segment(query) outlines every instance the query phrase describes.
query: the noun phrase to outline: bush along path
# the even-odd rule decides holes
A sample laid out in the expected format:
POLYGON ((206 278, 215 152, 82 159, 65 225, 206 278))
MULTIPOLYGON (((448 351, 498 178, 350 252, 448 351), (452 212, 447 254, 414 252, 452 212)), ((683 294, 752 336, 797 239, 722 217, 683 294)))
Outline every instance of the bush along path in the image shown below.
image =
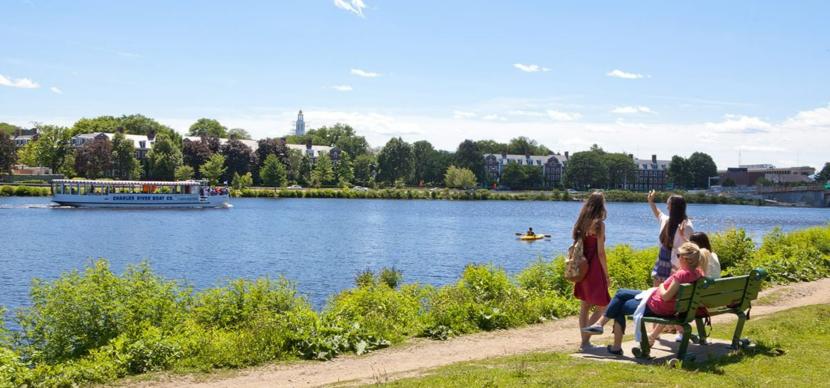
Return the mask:
MULTIPOLYGON (((553 321, 545 325, 529 326, 525 343, 520 337, 479 348, 458 350, 459 358, 505 351, 515 344, 554 346, 542 338, 560 328, 569 334, 555 337, 574 338, 574 324, 555 320, 575 314, 577 302, 573 299, 571 285, 562 278, 562 259, 549 260, 540 260, 514 276, 490 265, 469 265, 456 283, 438 287, 401 283, 401 274, 393 269, 358 274, 355 287, 333 296, 321 311, 315 311, 289 281, 282 279, 234 280, 224 286, 198 291, 158 276, 145 264, 132 267, 120 275, 113 273, 105 260, 97 261, 83 271, 67 273, 53 281, 33 281, 30 306, 17 312, 15 320, 19 330, 10 333, 0 328, 0 386, 34 385, 55 386, 111 381, 127 376, 159 371, 188 372, 247 367, 275 361, 305 360, 327 360, 342 354, 360 354, 411 340, 390 350, 395 357, 416 351, 419 346, 437 350, 412 358, 414 367, 399 370, 419 370, 430 360, 442 360, 438 353, 452 352, 444 342, 432 341, 452 338, 452 343, 463 343, 484 338, 501 339, 505 332, 494 331, 553 321), (482 331, 486 334, 458 337, 482 331)), ((714 250, 720 255, 725 274, 749 272, 745 268, 766 267, 773 283, 801 282, 830 277, 830 226, 785 233, 776 230, 768 234, 759 248, 740 229, 713 236, 714 250)), ((634 250, 625 245, 608 249, 608 262, 613 288, 645 288, 649 286, 649 271, 657 254, 656 249, 634 250)), ((298 364, 302 368, 336 368, 349 357, 329 363, 298 364)))
MULTIPOLYGON (((143 387, 236 387, 293 386, 308 387, 347 382, 351 384, 371 384, 432 374, 431 369, 463 362, 538 352, 568 352, 577 350, 580 341, 577 329, 577 317, 571 317, 564 319, 510 330, 480 333, 454 338, 444 342, 413 340, 401 346, 382 350, 363 356, 347 356, 323 363, 305 363, 257 368, 239 372, 235 376, 220 379, 207 376, 176 377, 160 376, 154 381, 147 381, 136 384, 143 387)), ((797 307, 830 304, 830 278, 817 281, 776 287, 762 292, 762 301, 752 308, 752 319, 746 323, 747 330, 753 327, 759 318, 797 307)), ((735 316, 722 315, 713 317, 713 324, 734 322, 735 316)), ((593 339, 595 343, 610 343, 611 333, 593 339)), ((424 385, 415 380, 413 386, 434 386, 434 382, 424 385)), ((462 384, 458 386, 476 386, 475 382, 469 385, 462 384)), ((561 381, 570 384, 575 381, 561 381)))

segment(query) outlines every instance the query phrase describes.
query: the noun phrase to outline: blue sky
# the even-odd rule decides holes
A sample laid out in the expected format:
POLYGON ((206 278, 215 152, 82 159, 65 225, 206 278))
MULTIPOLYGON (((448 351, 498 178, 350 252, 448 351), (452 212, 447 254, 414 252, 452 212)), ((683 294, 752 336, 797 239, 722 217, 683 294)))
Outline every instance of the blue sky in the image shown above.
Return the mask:
POLYGON ((81 117, 143 113, 183 132, 197 117, 215 117, 228 127, 246 127, 256 138, 286 134, 298 109, 304 109, 310 128, 340 121, 350 123, 376 147, 395 135, 410 141, 428 139, 441 148, 452 149, 464 138, 506 140, 524 134, 558 151, 580 151, 595 142, 607 149, 666 159, 699 150, 713 154, 720 167, 742 163, 805 164, 821 167, 830 147, 830 3, 821 1, 639 2, 528 2, 343 0, 285 0, 277 2, 161 1, 5 1, 0 17, 0 120, 27 126, 33 121, 69 125, 81 117))

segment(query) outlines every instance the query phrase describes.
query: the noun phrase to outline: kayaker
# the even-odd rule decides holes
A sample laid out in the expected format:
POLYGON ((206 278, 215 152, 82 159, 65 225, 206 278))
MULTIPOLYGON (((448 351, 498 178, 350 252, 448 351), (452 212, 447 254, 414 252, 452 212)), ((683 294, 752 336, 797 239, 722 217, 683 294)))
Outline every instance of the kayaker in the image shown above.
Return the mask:
POLYGON ((529 227, 528 231, 526 232, 526 236, 535 236, 535 232, 534 234, 532 227, 529 227))

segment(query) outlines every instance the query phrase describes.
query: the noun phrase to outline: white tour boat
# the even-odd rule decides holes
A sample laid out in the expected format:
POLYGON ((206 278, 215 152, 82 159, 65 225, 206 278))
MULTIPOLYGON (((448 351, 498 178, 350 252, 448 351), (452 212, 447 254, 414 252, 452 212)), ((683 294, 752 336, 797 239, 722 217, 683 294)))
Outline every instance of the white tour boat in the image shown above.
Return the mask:
POLYGON ((155 181, 78 180, 57 179, 52 181, 52 201, 64 206, 107 208, 213 208, 228 207, 229 193, 227 188, 209 186, 206 181, 198 181, 192 180, 171 182, 155 181))

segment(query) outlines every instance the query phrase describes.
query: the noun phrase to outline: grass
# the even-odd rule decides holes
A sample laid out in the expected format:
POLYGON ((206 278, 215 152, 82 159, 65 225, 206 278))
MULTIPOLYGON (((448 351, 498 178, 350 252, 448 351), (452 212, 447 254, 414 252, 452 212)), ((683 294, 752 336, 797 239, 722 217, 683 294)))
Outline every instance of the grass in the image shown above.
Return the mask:
MULTIPOLYGON (((822 305, 791 309, 766 317, 749 321, 745 326, 744 335, 752 339, 756 346, 748 350, 736 352, 720 359, 697 363, 686 363, 679 369, 672 369, 666 366, 592 361, 576 358, 564 353, 538 353, 457 364, 433 370, 428 376, 397 381, 385 385, 396 387, 411 387, 432 386, 453 387, 584 386, 684 386, 707 387, 738 386, 828 386, 826 367, 830 352, 830 305, 822 305)), ((713 335, 717 338, 730 338, 734 328, 734 323, 714 325, 713 335)))

